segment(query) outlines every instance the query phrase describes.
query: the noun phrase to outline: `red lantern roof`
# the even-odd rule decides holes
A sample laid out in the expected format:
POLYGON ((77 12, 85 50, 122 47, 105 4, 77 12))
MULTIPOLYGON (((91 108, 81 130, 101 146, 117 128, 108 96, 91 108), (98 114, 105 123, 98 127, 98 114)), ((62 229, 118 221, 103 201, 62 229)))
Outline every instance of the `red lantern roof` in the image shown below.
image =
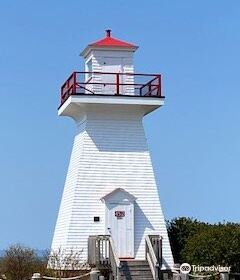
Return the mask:
POLYGON ((118 49, 130 50, 134 51, 139 47, 135 45, 118 39, 111 37, 111 30, 106 30, 106 34, 105 38, 102 39, 88 45, 82 53, 83 57, 90 49, 95 48, 114 48, 118 49))
POLYGON ((106 30, 106 37, 102 39, 91 44, 89 45, 91 46, 112 47, 126 47, 134 48, 138 47, 132 44, 115 38, 111 37, 111 30, 106 30))

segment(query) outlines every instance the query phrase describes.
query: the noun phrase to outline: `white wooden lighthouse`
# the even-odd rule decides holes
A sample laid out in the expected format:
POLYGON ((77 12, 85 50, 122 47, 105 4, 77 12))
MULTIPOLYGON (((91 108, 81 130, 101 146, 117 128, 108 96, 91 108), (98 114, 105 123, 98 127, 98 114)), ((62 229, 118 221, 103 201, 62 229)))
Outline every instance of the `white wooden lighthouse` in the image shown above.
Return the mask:
POLYGON ((56 250, 61 247, 66 250, 83 250, 82 258, 87 259, 89 236, 98 235, 110 235, 113 241, 118 259, 134 259, 141 260, 145 259, 145 240, 147 235, 158 235, 162 237, 162 269, 173 268, 173 259, 160 202, 160 189, 156 182, 142 122, 143 117, 164 104, 164 98, 161 92, 161 76, 157 74, 135 74, 134 69, 133 56, 138 47, 111 37, 111 30, 106 30, 106 37, 94 43, 88 45, 81 54, 85 60, 85 72, 74 72, 61 88, 61 102, 58 112, 59 116, 69 116, 76 122, 76 133, 59 212, 51 249, 56 250))

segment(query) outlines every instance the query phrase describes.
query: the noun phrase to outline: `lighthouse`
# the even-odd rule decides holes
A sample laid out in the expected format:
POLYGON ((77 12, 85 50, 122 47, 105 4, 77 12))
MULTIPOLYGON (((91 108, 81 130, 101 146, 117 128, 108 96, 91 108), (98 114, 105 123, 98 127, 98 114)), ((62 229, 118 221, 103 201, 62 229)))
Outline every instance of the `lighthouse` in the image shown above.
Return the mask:
POLYGON ((111 30, 107 30, 104 38, 88 45, 81 53, 85 63, 85 71, 73 72, 61 88, 61 101, 58 111, 58 115, 72 118, 76 125, 76 132, 59 211, 52 243, 52 250, 64 249, 66 253, 71 250, 82 250, 82 260, 89 260, 89 238, 93 236, 106 236, 111 238, 111 245, 114 249, 115 257, 120 260, 146 260, 146 241, 148 236, 159 236, 161 240, 161 249, 162 269, 171 269, 173 265, 173 259, 168 237, 165 221, 160 202, 160 194, 161 186, 157 186, 143 125, 143 117, 164 105, 164 98, 161 88, 161 74, 142 74, 134 72, 134 54, 138 47, 133 44, 115 38, 111 35, 111 30))

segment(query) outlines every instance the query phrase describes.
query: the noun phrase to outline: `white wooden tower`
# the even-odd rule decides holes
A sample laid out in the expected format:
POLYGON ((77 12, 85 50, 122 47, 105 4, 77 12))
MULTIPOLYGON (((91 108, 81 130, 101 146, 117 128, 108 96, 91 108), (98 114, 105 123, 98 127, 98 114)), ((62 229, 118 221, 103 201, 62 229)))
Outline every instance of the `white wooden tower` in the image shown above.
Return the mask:
POLYGON ((77 127, 70 161, 51 249, 56 250, 60 247, 66 250, 83 250, 82 258, 87 260, 87 242, 90 235, 111 234, 119 258, 132 258, 141 260, 145 258, 145 235, 159 233, 163 238, 163 268, 173 268, 173 259, 159 197, 159 189, 156 182, 142 122, 143 117, 164 104, 164 98, 161 93, 161 75, 139 74, 134 73, 133 56, 138 47, 111 37, 111 31, 107 29, 105 38, 87 46, 81 54, 85 60, 85 72, 74 72, 61 88, 61 104, 58 111, 59 116, 70 116, 75 122, 77 127))

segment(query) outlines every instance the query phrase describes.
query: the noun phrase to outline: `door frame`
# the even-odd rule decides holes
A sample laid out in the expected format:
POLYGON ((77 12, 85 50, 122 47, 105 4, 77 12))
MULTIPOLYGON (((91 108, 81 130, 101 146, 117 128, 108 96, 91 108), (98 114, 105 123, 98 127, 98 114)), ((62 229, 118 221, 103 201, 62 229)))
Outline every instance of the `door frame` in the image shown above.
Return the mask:
MULTIPOLYGON (((130 220, 132 232, 131 238, 127 239, 126 238, 126 242, 129 246, 131 243, 131 250, 130 250, 132 254, 128 256, 122 256, 119 258, 127 258, 131 259, 135 257, 135 250, 134 241, 135 235, 134 220, 135 216, 134 211, 134 206, 136 198, 134 196, 127 192, 123 189, 117 188, 119 189, 116 189, 112 192, 103 197, 102 199, 105 203, 105 234, 110 235, 108 227, 109 227, 110 215, 110 211, 109 206, 115 204, 116 206, 119 205, 129 205, 129 210, 131 206, 131 215, 130 220)), ((127 227, 126 225, 126 229, 127 231, 127 227)))

